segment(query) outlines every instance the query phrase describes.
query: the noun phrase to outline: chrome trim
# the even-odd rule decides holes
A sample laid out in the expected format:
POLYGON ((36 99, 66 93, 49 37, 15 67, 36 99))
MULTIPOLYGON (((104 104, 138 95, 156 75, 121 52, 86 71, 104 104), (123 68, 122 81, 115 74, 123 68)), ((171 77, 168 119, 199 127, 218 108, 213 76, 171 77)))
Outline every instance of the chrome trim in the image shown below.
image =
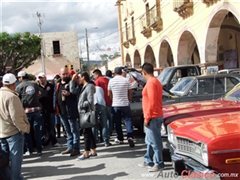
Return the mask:
POLYGON ((214 155, 219 154, 232 153, 240 152, 240 149, 234 149, 232 150, 223 150, 213 151, 210 153, 214 155))
MULTIPOLYGON (((208 174, 206 173, 210 174, 215 173, 213 174, 217 174, 219 173, 214 170, 210 169, 198 162, 193 159, 186 156, 184 156, 177 154, 173 154, 171 157, 173 162, 174 162, 178 161, 183 160, 184 163, 186 167, 186 169, 194 170, 192 171, 200 173, 204 174, 208 174)), ((220 178, 216 178, 218 179, 220 180, 220 178)), ((216 176, 214 179, 215 180, 216 176)))

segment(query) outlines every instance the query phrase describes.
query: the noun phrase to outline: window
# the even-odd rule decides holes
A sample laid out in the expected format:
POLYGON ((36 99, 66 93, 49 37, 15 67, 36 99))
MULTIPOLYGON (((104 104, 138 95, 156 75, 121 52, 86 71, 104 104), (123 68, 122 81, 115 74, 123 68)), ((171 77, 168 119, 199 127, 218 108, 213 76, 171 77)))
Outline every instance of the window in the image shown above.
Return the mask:
POLYGON ((59 41, 53 41, 53 54, 61 54, 60 51, 60 45, 59 41))

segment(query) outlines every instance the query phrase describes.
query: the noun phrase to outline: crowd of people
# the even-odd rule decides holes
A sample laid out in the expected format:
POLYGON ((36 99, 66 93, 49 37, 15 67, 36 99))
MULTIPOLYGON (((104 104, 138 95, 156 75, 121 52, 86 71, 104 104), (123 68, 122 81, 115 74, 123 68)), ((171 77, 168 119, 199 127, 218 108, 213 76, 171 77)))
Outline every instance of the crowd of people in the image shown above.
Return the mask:
MULTIPOLYGON (((38 74, 36 82, 28 80, 28 74, 24 71, 20 71, 17 76, 20 83, 16 88, 16 78, 13 74, 8 73, 3 76, 3 86, 0 91, 0 120, 3 127, 0 131, 0 141, 2 151, 10 158, 10 164, 0 172, 0 177, 8 179, 23 179, 21 172, 22 156, 24 152, 27 155, 34 155, 41 156, 43 152, 43 134, 46 122, 48 125, 51 145, 54 147, 60 147, 57 138, 61 136, 61 125, 67 139, 67 148, 60 153, 72 156, 78 156, 75 160, 84 160, 93 156, 97 156, 97 142, 103 142, 105 147, 113 145, 108 141, 113 134, 114 128, 116 131, 116 136, 115 143, 120 144, 125 143, 122 128, 122 119, 126 125, 127 141, 130 147, 135 147, 131 113, 130 102, 132 98, 132 91, 133 87, 126 75, 122 67, 116 67, 112 76, 112 71, 107 70, 105 77, 99 69, 93 70, 93 78, 86 72, 76 73, 66 67, 60 69, 59 74, 54 77, 54 81, 51 83, 47 81, 46 74, 42 72, 38 74), (80 127, 80 123, 81 119, 79 114, 85 111, 88 106, 96 112, 98 120, 98 126, 84 128, 80 127), (84 151, 80 155, 80 134, 82 133, 84 137, 84 151), (36 153, 34 153, 34 147, 36 147, 36 153)), ((153 76, 153 66, 149 63, 143 64, 143 75, 148 82, 143 91, 143 108, 145 120, 147 152, 144 158, 144 163, 139 165, 140 167, 151 166, 150 171, 155 171, 164 167, 162 160, 161 153, 162 145, 160 131, 156 130, 161 127, 162 119, 161 83, 153 76), (155 166, 152 160, 155 153, 155 166)))

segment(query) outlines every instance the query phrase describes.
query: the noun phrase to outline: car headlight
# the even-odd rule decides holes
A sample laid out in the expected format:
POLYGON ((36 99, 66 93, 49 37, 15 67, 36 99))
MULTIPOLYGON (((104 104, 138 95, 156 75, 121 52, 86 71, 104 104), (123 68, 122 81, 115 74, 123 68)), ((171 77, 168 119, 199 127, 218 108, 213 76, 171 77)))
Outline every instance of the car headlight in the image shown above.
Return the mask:
POLYGON ((168 141, 171 143, 175 144, 177 139, 176 140, 176 136, 174 134, 174 130, 169 126, 167 126, 168 134, 168 141))
POLYGON ((162 122, 161 131, 161 135, 163 135, 167 134, 164 124, 162 122))
POLYGON ((172 128, 169 127, 171 126, 167 126, 168 136, 168 140, 169 142, 173 142, 173 134, 174 132, 172 128))
POLYGON ((202 153, 202 157, 206 166, 208 166, 208 149, 206 144, 202 143, 201 148, 202 153))

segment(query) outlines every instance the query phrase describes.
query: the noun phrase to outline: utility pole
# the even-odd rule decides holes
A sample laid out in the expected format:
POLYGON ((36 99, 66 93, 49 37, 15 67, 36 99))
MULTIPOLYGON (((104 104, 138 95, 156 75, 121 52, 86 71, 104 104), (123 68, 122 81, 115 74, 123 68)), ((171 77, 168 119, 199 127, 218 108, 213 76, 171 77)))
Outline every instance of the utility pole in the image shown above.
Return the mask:
POLYGON ((43 46, 42 31, 42 26, 41 28, 43 21, 41 19, 41 14, 37 12, 36 14, 39 20, 38 22, 39 30, 41 41, 41 50, 40 50, 42 62, 42 72, 46 74, 45 67, 45 62, 44 57, 43 46))
POLYGON ((87 54, 88 68, 88 72, 90 76, 90 64, 89 55, 89 51, 88 38, 87 28, 85 28, 86 38, 86 46, 87 54))

